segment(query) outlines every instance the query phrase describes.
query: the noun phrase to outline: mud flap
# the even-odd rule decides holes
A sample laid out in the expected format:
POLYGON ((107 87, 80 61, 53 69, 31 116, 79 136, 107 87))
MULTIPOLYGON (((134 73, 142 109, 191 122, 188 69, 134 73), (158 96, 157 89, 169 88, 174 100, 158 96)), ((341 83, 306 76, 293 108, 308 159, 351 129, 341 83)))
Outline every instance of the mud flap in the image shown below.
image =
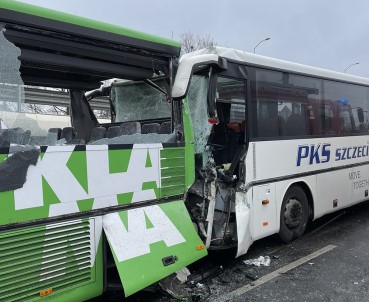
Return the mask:
POLYGON ((238 243, 237 253, 236 257, 238 257, 245 254, 253 241, 251 236, 250 227, 250 207, 247 202, 246 193, 242 192, 236 192, 236 197, 235 199, 236 203, 235 207, 236 213, 237 231, 238 243))
POLYGON ((207 251, 197 234, 185 206, 183 201, 176 201, 162 204, 108 214, 103 217, 103 227, 113 254, 126 297, 156 282, 203 257, 207 255, 207 251))

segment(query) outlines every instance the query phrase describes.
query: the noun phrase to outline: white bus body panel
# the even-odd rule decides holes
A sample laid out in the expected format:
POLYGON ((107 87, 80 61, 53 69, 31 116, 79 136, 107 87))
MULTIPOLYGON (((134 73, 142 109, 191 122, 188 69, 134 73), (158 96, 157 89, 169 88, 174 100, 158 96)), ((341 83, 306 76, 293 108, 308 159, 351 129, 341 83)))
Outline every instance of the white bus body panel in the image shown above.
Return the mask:
POLYGON ((252 196, 250 225, 253 241, 279 231, 281 205, 285 194, 289 187, 298 182, 302 182, 309 188, 313 203, 314 219, 343 208, 368 199, 369 181, 369 139, 365 136, 356 136, 352 137, 322 138, 270 141, 251 142, 246 159, 246 187, 253 191, 252 196), (264 199, 270 200, 268 205, 261 205, 264 199))

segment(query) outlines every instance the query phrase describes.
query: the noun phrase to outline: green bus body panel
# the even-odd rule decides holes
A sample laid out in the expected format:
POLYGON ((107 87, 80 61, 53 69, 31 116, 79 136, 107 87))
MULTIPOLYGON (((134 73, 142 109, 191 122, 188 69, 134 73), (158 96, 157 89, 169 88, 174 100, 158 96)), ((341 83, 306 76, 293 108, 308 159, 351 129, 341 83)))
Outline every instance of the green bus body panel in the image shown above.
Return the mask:
POLYGON ((41 225, 34 227, 20 230, 6 231, 0 233, 0 301, 53 301, 57 302, 70 301, 83 301, 101 295, 103 291, 103 262, 102 241, 100 237, 90 241, 91 236, 95 236, 95 220, 100 218, 85 219, 48 225, 41 225), (45 296, 40 296, 40 292, 51 290, 51 293, 45 296), (96 252, 93 243, 97 244, 96 252))
MULTIPOLYGON (((159 147, 155 145, 147 147, 143 147, 139 147, 108 150, 108 145, 104 151, 98 150, 75 151, 69 146, 59 146, 55 152, 49 146, 45 152, 40 152, 36 167, 31 165, 28 169, 26 182, 21 189, 0 192, 1 209, 0 214, 0 225, 5 225, 38 220, 59 215, 86 212, 94 209, 120 205, 127 205, 135 201, 155 200, 184 194, 187 186, 186 169, 186 160, 188 156, 185 152, 185 147, 159 147), (107 164, 102 168, 96 168, 94 163, 103 161, 107 164), (63 182, 71 183, 71 187, 63 187, 63 182), (112 178, 111 182, 106 178, 112 178), (126 182, 131 179, 131 183, 126 182)), ((0 154, 0 164, 7 160, 8 154, 0 154)))
MULTIPOLYGON (((113 34, 119 37, 128 37, 149 42, 159 45, 157 47, 152 44, 152 49, 158 51, 163 50, 169 54, 179 56, 180 43, 176 41, 164 38, 129 29, 111 24, 93 20, 66 13, 56 11, 12 0, 0 0, 0 21, 2 21, 19 24, 35 27, 43 25, 45 29, 49 29, 44 20, 51 20, 71 25, 77 29, 75 32, 79 31, 84 28, 92 29, 104 33, 102 32, 113 34), (27 16, 40 17, 40 22, 36 22, 34 19, 30 23, 27 16), (9 16, 9 12, 15 12, 23 15, 24 17, 12 15, 13 21, 9 16), (168 47, 160 47, 160 45, 168 47)), ((55 27, 54 30, 60 31, 60 28, 55 27)), ((72 29, 70 33, 73 33, 72 29)))
POLYGON ((186 171, 185 164, 185 147, 177 147, 173 148, 166 148, 160 151, 161 169, 161 197, 167 197, 184 194, 185 192, 185 175, 186 171))
POLYGON ((110 214, 104 216, 104 227, 118 270, 124 289, 125 295, 128 296, 156 282, 203 257, 207 255, 207 251, 204 247, 193 226, 193 225, 183 201, 170 202, 154 206, 110 214), (139 229, 129 227, 135 225, 138 221, 130 221, 141 216, 146 222, 146 227, 139 229), (163 263, 164 259, 170 257, 168 266, 163 263), (133 248, 134 254, 126 251, 133 248), (204 249, 197 249, 201 244, 204 249), (138 211, 142 212, 140 216, 138 211))
MULTIPOLYGON (((207 255, 207 251, 197 233, 181 197, 192 184, 194 180, 194 149, 189 116, 184 109, 184 128, 186 135, 186 145, 177 147, 155 144, 115 145, 113 149, 106 145, 97 146, 87 145, 81 150, 81 146, 50 146, 41 148, 36 165, 28 166, 26 181, 20 189, 0 192, 0 226, 10 226, 31 221, 36 222, 52 217, 84 212, 87 217, 90 210, 140 202, 172 198, 174 201, 107 214, 101 218, 100 233, 104 231, 111 246, 126 297, 152 284, 207 255), (112 227, 117 240, 111 234, 112 227)), ((56 266, 71 276, 70 282, 62 277, 54 283, 40 284, 37 280, 37 273, 42 267, 41 261, 46 247, 44 241, 47 231, 43 226, 15 231, 0 231, 0 298, 8 299, 7 285, 15 294, 19 289, 24 301, 82 301, 100 295, 103 290, 102 238, 98 236, 98 248, 91 269, 91 276, 80 275, 75 269, 78 265, 72 259, 65 269, 62 263, 56 266), (49 284, 54 293, 43 297, 36 296, 49 284), (22 290, 12 280, 13 275, 19 279, 22 290), (16 236, 9 236, 10 232, 16 236)), ((72 242, 80 240, 80 235, 87 232, 87 228, 82 226, 81 233, 72 231, 61 231, 61 235, 68 234, 68 240, 72 242)), ((74 249, 68 244, 63 251, 73 258, 74 249)), ((7 161, 9 154, 0 154, 0 165, 7 161)), ((83 256, 86 248, 81 241, 82 252, 83 256)), ((55 248, 62 244, 55 241, 55 248)), ((54 240, 49 238, 49 243, 53 244, 54 240)), ((53 261, 58 257, 50 256, 53 261)))

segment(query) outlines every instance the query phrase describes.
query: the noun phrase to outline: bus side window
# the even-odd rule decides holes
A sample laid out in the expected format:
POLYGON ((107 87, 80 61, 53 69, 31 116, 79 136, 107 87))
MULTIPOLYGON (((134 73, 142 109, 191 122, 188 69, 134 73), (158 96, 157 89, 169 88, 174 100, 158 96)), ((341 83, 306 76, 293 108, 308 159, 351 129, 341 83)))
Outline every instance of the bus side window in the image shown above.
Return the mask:
POLYGON ((292 115, 289 116, 286 123, 286 135, 290 136, 305 135, 307 134, 307 119, 305 107, 303 104, 297 104, 293 103, 292 106, 293 110, 292 111, 292 115))
POLYGON ((285 119, 279 114, 278 109, 278 102, 264 101, 266 102, 260 102, 261 117, 260 121, 261 127, 260 131, 260 135, 264 137, 276 137, 284 135, 285 131, 286 123, 285 119))
POLYGON ((352 122, 351 117, 349 111, 345 110, 346 109, 343 109, 339 110, 340 123, 340 127, 341 133, 351 133, 352 131, 352 122))
POLYGON ((245 111, 246 107, 245 100, 245 81, 233 78, 218 76, 217 81, 217 97, 216 104, 218 123, 213 128, 213 132, 210 143, 223 146, 223 148, 214 151, 213 155, 216 163, 219 164, 228 163, 232 162, 238 148, 244 141, 245 132, 241 127, 242 122, 244 122, 246 116, 245 111))
POLYGON ((335 134, 337 133, 337 129, 334 125, 338 123, 334 123, 333 114, 333 108, 328 104, 324 104, 318 108, 320 109, 319 115, 321 132, 320 134, 335 134))

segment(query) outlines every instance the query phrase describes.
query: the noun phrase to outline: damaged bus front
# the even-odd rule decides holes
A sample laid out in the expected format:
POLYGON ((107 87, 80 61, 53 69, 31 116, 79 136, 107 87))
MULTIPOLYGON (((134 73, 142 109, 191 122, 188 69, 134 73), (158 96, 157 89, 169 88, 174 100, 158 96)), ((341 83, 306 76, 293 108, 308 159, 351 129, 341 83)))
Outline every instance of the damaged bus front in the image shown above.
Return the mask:
POLYGON ((185 143, 186 128, 182 119, 184 107, 171 99, 173 63, 179 55, 180 47, 177 42, 133 31, 127 29, 9 0, 0 2, 0 88, 1 92, 0 169, 0 301, 83 301, 97 296, 121 283, 126 297, 152 284, 206 255, 206 250, 195 230, 182 197, 194 179, 193 148, 185 143), (40 120, 42 110, 60 111, 61 104, 70 118, 70 124, 58 123, 58 115, 48 115, 54 126, 45 129, 40 120), (111 122, 103 124, 96 118, 97 111, 92 105, 97 95, 108 95, 102 108, 108 108, 111 122), (69 91, 70 101, 65 104, 58 99, 56 91, 69 91), (31 89, 45 96, 42 100, 30 96, 31 89), (101 89, 102 82, 114 84, 101 89))
POLYGON ((247 190, 246 183, 246 156, 248 144, 246 126, 246 103, 248 79, 247 68, 228 61, 225 57, 218 55, 215 48, 189 54, 181 58, 173 89, 173 97, 176 102, 183 102, 192 123, 192 128, 185 125, 186 141, 192 140, 194 145, 196 178, 186 195, 186 204, 199 234, 209 249, 223 249, 237 246, 237 256, 245 254, 252 242, 250 227, 250 210, 251 190, 247 190))
POLYGON ((308 221, 368 199, 368 186, 358 187, 350 173, 369 174, 366 168, 368 124, 368 79, 247 53, 233 49, 218 47, 211 47, 182 56, 177 72, 172 93, 174 100, 182 103, 193 127, 184 122, 186 144, 194 143, 196 180, 185 196, 186 205, 199 234, 209 249, 221 249, 237 246, 237 256, 245 254, 253 241, 277 233, 285 243, 304 235, 308 221), (343 185, 337 188, 338 181, 343 185))

